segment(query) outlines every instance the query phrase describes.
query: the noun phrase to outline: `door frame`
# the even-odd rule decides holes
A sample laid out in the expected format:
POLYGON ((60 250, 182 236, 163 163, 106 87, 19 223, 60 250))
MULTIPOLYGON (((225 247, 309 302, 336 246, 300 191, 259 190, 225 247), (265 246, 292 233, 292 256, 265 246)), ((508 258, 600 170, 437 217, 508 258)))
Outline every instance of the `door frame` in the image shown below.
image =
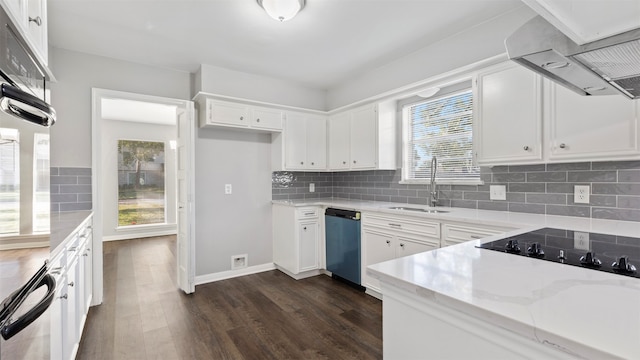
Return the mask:
MULTIPOLYGON (((168 105, 174 105, 186 111, 190 119, 190 130, 186 137, 185 142, 188 152, 190 187, 188 199, 188 225, 187 249, 188 253, 186 266, 189 271, 188 284, 179 284, 181 289, 187 293, 195 292, 195 211, 193 191, 195 187, 194 174, 195 124, 195 116, 194 105, 192 101, 126 92, 99 88, 92 88, 92 204, 94 217, 93 224, 93 289, 92 306, 101 304, 103 300, 103 232, 101 200, 104 191, 101 179, 102 175, 101 158, 102 154, 101 119, 101 99, 106 98, 111 98, 131 100, 168 105)), ((180 264, 176 260, 177 272, 180 264)))

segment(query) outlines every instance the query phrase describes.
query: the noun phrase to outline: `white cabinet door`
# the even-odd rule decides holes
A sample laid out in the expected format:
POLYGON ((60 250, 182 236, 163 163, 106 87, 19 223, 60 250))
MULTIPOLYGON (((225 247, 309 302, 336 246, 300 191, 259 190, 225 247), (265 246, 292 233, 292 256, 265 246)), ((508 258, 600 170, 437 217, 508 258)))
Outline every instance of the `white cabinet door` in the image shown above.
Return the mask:
POLYGON ((51 321, 50 322, 50 359, 68 359, 65 355, 65 341, 66 337, 65 333, 66 327, 66 312, 67 302, 65 297, 68 297, 66 283, 66 275, 63 275, 56 278, 57 283, 54 298, 48 310, 51 321))
POLYGON ((47 24, 46 0, 28 0, 27 11, 28 16, 27 19, 27 25, 29 36, 37 50, 46 62, 48 58, 47 24))
POLYGON ((478 165, 519 164, 538 162, 542 160, 542 131, 541 77, 533 72, 519 65, 507 63, 498 65, 478 74, 475 86, 474 106, 476 155, 478 165))
POLYGON ((549 160, 555 161, 578 160, 615 160, 637 158, 640 154, 638 143, 638 102, 621 96, 580 96, 561 86, 551 82, 545 81, 545 88, 548 94, 548 103, 547 114, 549 134, 548 148, 549 152, 549 160))
POLYGON ((318 255, 319 237, 320 231, 319 222, 316 218, 315 220, 306 220, 300 221, 298 226, 299 228, 298 240, 299 248, 299 272, 300 272, 318 269, 319 258, 318 255))
POLYGON ((251 126, 257 128, 267 129, 274 130, 282 130, 283 126, 282 111, 274 109, 258 107, 252 108, 251 122, 251 126))
POLYGON ((206 100, 207 108, 207 124, 225 124, 244 127, 249 125, 249 107, 246 105, 234 103, 218 101, 208 99, 206 100))
POLYGON ((285 136, 285 165, 286 169, 306 169, 307 147, 307 122, 302 114, 288 113, 286 119, 285 136))
POLYGON ((351 113, 350 136, 351 169, 367 169, 376 167, 377 147, 377 122, 375 106, 373 104, 353 110, 351 113))
POLYGON ((326 160, 327 154, 327 130, 326 117, 320 116, 308 116, 306 122, 306 129, 307 133, 306 140, 307 144, 306 151, 308 169, 325 170, 327 164, 326 160))
POLYGON ((66 316, 63 320, 65 329, 63 331, 65 336, 64 343, 64 359, 73 359, 77 350, 79 339, 78 319, 80 302, 78 301, 77 290, 78 260, 76 254, 74 254, 70 264, 68 266, 66 280, 66 298, 64 299, 66 303, 66 316))
POLYGON ((362 286, 380 292, 380 283, 378 280, 367 275, 366 267, 370 265, 390 260, 395 258, 395 239, 393 235, 384 232, 363 228, 362 231, 363 253, 361 277, 362 277, 362 286))
POLYGON ((350 169, 350 137, 351 127, 350 114, 346 112, 329 117, 329 166, 331 170, 350 169))

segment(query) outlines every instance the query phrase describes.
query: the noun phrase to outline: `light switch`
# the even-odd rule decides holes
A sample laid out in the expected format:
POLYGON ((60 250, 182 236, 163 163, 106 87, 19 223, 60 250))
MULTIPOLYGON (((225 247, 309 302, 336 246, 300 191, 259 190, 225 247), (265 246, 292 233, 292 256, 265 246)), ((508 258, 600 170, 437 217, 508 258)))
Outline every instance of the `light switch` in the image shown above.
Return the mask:
POLYGON ((490 200, 506 200, 506 186, 504 185, 490 185, 490 200))
POLYGON ((232 185, 230 184, 225 184, 225 194, 232 194, 232 185))

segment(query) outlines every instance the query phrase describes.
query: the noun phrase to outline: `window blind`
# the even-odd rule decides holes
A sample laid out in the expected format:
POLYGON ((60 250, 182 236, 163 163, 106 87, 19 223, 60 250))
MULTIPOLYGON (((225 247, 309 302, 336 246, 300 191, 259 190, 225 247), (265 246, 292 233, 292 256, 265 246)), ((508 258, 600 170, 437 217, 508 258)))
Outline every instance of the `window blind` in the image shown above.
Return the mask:
POLYGON ((472 137, 473 99, 471 89, 411 105, 406 109, 408 130, 405 152, 405 180, 412 180, 430 179, 432 156, 437 156, 437 180, 444 181, 466 180, 479 179, 479 168, 473 165, 473 141, 472 137))

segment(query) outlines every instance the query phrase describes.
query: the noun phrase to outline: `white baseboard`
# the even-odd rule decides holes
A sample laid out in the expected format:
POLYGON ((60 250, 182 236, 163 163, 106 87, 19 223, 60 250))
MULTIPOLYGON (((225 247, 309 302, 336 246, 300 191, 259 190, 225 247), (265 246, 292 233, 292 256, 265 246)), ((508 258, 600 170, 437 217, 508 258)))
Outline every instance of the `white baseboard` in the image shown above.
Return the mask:
POLYGON ((271 263, 267 263, 265 264, 252 266, 245 268, 236 270, 232 270, 215 273, 200 275, 195 277, 195 285, 200 285, 227 279, 248 275, 272 270, 275 270, 276 268, 275 264, 271 263))
POLYGON ((298 274, 294 274, 281 267, 277 265, 275 265, 277 270, 281 271, 282 272, 296 280, 299 280, 315 276, 320 275, 324 273, 323 270, 319 270, 319 269, 302 272, 298 274))
POLYGON ((141 238, 161 236, 176 235, 177 231, 174 229, 168 229, 170 230, 151 231, 147 232, 133 233, 120 235, 104 236, 103 239, 104 242, 113 241, 127 240, 141 238))
POLYGON ((35 235, 24 235, 8 236, 0 237, 0 250, 5 250, 26 249, 33 248, 50 247, 50 238, 49 234, 37 234, 35 235))

